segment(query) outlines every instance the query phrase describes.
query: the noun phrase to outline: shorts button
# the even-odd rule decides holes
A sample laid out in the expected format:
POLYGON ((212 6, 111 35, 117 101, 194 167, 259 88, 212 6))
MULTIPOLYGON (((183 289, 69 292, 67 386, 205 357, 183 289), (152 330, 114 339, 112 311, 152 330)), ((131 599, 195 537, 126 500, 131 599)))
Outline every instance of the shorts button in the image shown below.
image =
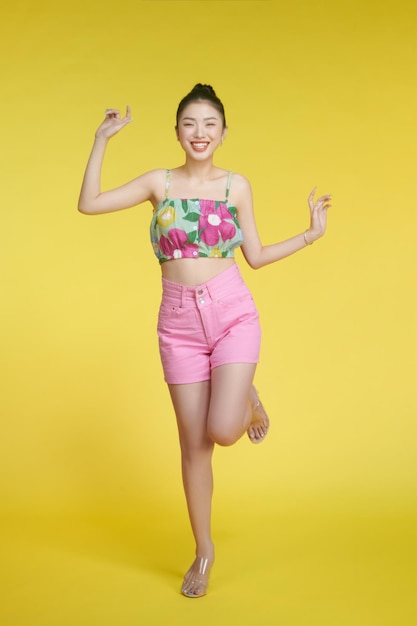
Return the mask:
POLYGON ((203 290, 201 289, 199 289, 198 292, 199 295, 203 294, 203 290))
POLYGON ((200 298, 199 300, 200 304, 204 304, 205 302, 204 298, 200 298))

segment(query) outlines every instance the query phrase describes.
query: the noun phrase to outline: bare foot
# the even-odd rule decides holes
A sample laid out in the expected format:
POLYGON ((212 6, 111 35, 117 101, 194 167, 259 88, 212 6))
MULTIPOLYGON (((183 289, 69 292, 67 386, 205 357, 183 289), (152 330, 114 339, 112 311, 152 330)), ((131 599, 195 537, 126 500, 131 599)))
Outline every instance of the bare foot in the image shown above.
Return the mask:
POLYGON ((257 391, 253 385, 252 387, 250 395, 250 400, 252 408, 252 419, 249 427, 247 431, 249 439, 256 444, 262 442, 267 434, 269 429, 269 419, 259 398, 257 391))
POLYGON ((213 562, 204 557, 197 557, 186 574, 184 578, 183 584, 180 592, 187 597, 195 598, 200 597, 205 595, 207 590, 210 571, 213 562))

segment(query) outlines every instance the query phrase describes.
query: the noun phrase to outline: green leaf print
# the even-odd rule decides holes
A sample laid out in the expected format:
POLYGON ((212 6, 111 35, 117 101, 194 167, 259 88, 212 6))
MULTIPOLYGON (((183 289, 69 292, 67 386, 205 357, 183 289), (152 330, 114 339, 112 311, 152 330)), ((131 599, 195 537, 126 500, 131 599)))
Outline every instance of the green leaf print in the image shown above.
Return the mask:
POLYGON ((191 212, 187 214, 189 215, 185 215, 183 219, 192 222, 198 222, 200 216, 199 213, 191 212))

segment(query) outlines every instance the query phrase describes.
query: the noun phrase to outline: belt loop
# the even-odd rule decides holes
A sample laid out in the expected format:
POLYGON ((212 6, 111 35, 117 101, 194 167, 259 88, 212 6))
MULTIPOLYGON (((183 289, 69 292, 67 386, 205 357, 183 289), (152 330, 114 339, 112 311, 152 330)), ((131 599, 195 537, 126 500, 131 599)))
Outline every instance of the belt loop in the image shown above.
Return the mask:
POLYGON ((217 300, 219 294, 219 290, 217 285, 215 281, 212 279, 213 280, 206 282, 205 287, 209 296, 212 301, 216 301, 216 298, 217 300))
POLYGON ((213 300, 214 300, 213 294, 211 292, 212 290, 210 289, 209 280, 204 286, 210 299, 213 300))
POLYGON ((180 304, 181 308, 184 308, 186 299, 185 292, 186 294, 186 288, 183 284, 181 287, 181 302, 180 304))

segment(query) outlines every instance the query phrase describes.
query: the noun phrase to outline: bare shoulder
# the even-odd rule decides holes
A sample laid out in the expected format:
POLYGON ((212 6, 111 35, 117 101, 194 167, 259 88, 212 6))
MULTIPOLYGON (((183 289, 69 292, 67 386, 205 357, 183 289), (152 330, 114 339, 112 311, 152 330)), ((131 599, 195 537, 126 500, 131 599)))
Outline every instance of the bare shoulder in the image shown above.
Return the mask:
POLYGON ((251 190, 251 185, 249 180, 243 175, 242 174, 233 172, 232 184, 234 189, 238 192, 241 192, 246 193, 251 190))
POLYGON ((142 180, 147 180, 150 184, 154 185, 166 180, 166 174, 167 170, 162 168, 158 168, 158 169, 151 170, 141 175, 142 180))
POLYGON ((231 188, 231 195, 233 199, 236 206, 245 206, 247 203, 252 201, 252 194, 251 185, 248 179, 243 175, 239 173, 233 173, 231 188))
POLYGON ((149 198, 153 204, 157 203, 164 197, 166 180, 166 174, 167 170, 162 168, 151 170, 139 176, 136 180, 148 190, 149 198))

